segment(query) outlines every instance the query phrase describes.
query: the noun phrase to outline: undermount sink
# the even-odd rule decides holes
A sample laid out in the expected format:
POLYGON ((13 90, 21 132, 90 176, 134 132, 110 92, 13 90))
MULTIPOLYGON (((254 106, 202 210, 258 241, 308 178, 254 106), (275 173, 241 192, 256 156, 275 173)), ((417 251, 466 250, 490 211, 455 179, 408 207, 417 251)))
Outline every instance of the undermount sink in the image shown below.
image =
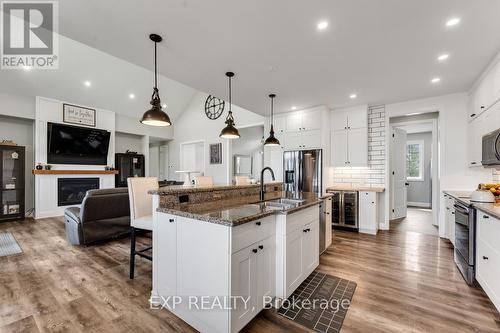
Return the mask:
POLYGON ((273 200, 270 202, 274 202, 287 205, 296 205, 304 202, 306 200, 297 199, 293 199, 282 198, 274 200, 273 200))
POLYGON ((272 201, 267 201, 261 203, 262 206, 268 209, 275 210, 285 210, 293 207, 295 205, 278 202, 272 201))

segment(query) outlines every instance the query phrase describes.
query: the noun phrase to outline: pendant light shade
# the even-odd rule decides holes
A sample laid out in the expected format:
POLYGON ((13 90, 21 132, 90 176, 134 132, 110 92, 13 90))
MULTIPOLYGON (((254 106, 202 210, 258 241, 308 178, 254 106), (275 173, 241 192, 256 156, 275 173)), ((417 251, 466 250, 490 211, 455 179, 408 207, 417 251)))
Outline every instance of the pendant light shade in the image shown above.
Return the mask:
POLYGON ((161 109, 161 100, 159 95, 157 75, 157 43, 162 42, 162 37, 156 34, 150 34, 150 38, 154 43, 154 70, 155 74, 154 81, 155 79, 154 85, 153 92, 150 103, 152 107, 144 113, 140 121, 142 123, 146 125, 155 126, 169 126, 172 124, 170 119, 168 115, 161 109))
POLYGON ((271 115, 270 119, 271 123, 270 130, 270 134, 269 136, 265 141, 264 145, 267 146, 280 146, 280 143, 278 139, 274 136, 273 119, 273 104, 274 98, 277 96, 274 94, 270 94, 269 96, 271 100, 271 115))
POLYGON ((231 107, 232 107, 232 102, 231 104, 232 98, 231 83, 231 79, 234 75, 234 73, 232 72, 227 72, 226 75, 228 77, 229 85, 229 108, 228 115, 225 122, 226 126, 227 127, 223 128, 219 136, 222 138, 229 139, 235 139, 240 138, 240 135, 235 125, 231 107))

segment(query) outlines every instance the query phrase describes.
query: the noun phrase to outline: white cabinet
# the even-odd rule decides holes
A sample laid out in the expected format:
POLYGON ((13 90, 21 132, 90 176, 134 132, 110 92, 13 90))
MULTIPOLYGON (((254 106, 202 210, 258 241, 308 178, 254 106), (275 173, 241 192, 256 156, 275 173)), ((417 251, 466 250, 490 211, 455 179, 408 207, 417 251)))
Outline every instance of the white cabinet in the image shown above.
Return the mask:
POLYGON ((355 107, 331 111, 331 162, 333 167, 362 167, 368 165, 368 119, 367 106, 355 107))
POLYGON ((478 210, 477 215, 476 254, 476 279, 497 309, 500 311, 500 284, 498 283, 500 280, 500 244, 498 241, 498 236, 500 233, 500 220, 497 219, 490 215, 478 210))
POLYGON ((326 222, 325 223, 325 248, 327 249, 332 243, 332 197, 328 197, 328 198, 324 200, 325 209, 324 207, 325 212, 324 212, 326 216, 325 217, 326 222))
POLYGON ((274 237, 270 237, 264 240, 259 241, 243 249, 232 255, 231 266, 231 295, 236 296, 236 305, 231 314, 232 330, 234 332, 240 331, 259 311, 263 309, 265 304, 263 302, 267 295, 270 299, 274 296, 275 290, 275 241, 274 237), (247 305, 244 301, 248 301, 247 305))
POLYGON ((359 192, 359 201, 358 205, 359 209, 359 233, 366 233, 376 235, 378 230, 379 221, 378 220, 378 200, 377 193, 370 191, 371 192, 365 191, 367 192, 359 192))
POLYGON ((356 129, 352 129, 333 131, 331 134, 331 162, 334 167, 362 167, 368 165, 368 128, 358 128, 356 129))
POLYGON ((330 119, 331 123, 331 130, 334 131, 347 129, 366 128, 368 127, 368 106, 366 105, 352 107, 339 109, 331 111, 331 115, 330 119))
POLYGON ((311 111, 300 111, 292 113, 286 116, 286 131, 289 132, 304 131, 320 129, 321 127, 321 110, 313 110, 311 111))
POLYGON ((293 132, 289 132, 285 133, 284 146, 285 150, 297 150, 315 148, 321 148, 321 130, 309 130, 311 131, 293 132))
POLYGON ((445 194, 444 193, 445 213, 445 220, 448 237, 448 238, 454 246, 455 244, 455 215, 454 206, 455 200, 452 196, 445 194))
POLYGON ((499 127, 500 117, 500 102, 498 102, 485 111, 468 123, 468 143, 467 150, 468 164, 470 167, 481 166, 482 152, 482 137, 487 134, 495 130, 499 127))
POLYGON ((276 251, 276 297, 284 299, 290 296, 293 292, 312 272, 319 264, 319 206, 314 206, 294 213, 285 215, 277 215, 276 220, 276 242, 277 246, 276 251))

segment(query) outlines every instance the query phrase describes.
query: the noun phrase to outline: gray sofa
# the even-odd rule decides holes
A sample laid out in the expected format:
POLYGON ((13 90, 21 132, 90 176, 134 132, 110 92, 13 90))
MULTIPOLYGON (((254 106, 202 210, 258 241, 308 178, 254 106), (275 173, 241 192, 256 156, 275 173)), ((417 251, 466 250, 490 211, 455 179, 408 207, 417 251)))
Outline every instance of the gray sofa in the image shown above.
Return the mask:
POLYGON ((65 209, 64 219, 67 238, 70 243, 74 245, 86 245, 111 239, 123 236, 130 233, 130 212, 128 188, 115 188, 113 189, 105 189, 91 190, 87 191, 86 195, 80 207, 70 207, 65 209))

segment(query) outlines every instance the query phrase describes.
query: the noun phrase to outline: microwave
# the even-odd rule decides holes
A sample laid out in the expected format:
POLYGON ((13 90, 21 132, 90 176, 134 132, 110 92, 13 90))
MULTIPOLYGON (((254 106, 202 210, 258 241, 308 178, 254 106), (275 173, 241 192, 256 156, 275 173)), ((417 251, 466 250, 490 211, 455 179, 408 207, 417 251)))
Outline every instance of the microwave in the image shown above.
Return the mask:
POLYGON ((497 130, 483 136, 482 139, 482 162, 481 160, 482 165, 500 165, 500 129, 497 130))

